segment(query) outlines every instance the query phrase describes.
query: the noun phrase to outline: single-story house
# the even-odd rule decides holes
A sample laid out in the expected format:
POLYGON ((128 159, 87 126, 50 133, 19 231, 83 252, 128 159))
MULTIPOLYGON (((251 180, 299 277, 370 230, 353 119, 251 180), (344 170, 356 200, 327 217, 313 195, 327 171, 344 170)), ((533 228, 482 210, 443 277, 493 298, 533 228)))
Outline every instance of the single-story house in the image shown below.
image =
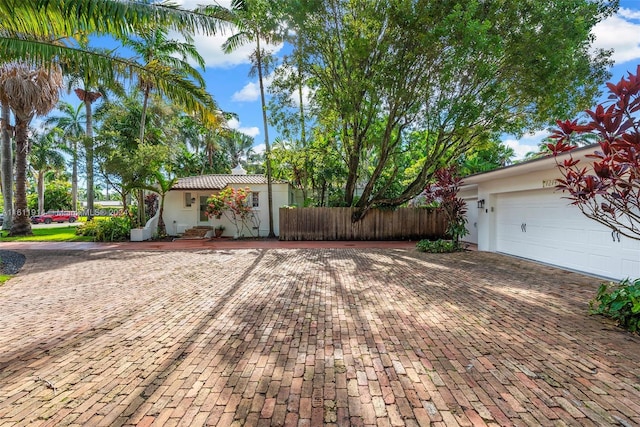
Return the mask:
MULTIPOLYGON (((466 177, 459 195, 467 201, 469 234, 462 239, 478 245, 478 250, 503 253, 610 279, 640 278, 640 241, 625 237, 583 215, 577 207, 572 205, 563 193, 555 189, 556 181, 561 176, 553 157, 545 157, 466 177)), ((584 164, 591 161, 584 156, 595 151, 594 146, 572 150, 573 157, 584 164)), ((564 153, 560 159, 569 156, 564 153)))
MULTIPOLYGON (((236 188, 249 188, 251 193, 249 202, 252 206, 255 218, 243 231, 244 237, 255 236, 267 236, 269 231, 267 177, 261 174, 248 174, 240 167, 235 167, 230 174, 214 174, 179 178, 177 182, 165 196, 164 211, 163 217, 166 225, 167 234, 172 236, 181 235, 188 229, 200 226, 206 226, 215 227, 222 224, 225 228, 223 236, 234 236, 236 227, 223 215, 220 219, 210 218, 206 215, 207 199, 212 195, 227 187, 236 188)), ((273 219, 274 233, 279 236, 279 208, 288 205, 301 205, 299 194, 288 182, 277 180, 272 180, 273 219)))

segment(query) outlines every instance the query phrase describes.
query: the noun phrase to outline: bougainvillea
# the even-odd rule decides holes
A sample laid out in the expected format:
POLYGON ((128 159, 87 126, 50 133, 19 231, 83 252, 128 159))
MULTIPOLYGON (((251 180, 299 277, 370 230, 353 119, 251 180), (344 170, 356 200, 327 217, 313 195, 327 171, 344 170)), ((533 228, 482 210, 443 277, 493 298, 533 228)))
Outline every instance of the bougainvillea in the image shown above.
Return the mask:
POLYGON ((236 229, 236 235, 240 236, 242 229, 247 225, 247 221, 253 218, 253 211, 248 201, 251 191, 248 187, 237 189, 228 187, 211 196, 207 200, 207 206, 206 211, 209 218, 214 217, 219 219, 223 215, 229 219, 236 229))

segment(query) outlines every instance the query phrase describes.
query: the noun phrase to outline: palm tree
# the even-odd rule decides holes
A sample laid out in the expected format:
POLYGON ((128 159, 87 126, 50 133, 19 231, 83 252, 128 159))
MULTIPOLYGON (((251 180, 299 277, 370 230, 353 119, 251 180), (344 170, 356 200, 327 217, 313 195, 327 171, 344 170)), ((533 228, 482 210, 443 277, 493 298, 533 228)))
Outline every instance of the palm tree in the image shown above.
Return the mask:
POLYGON ((163 218, 165 196, 178 181, 177 177, 172 178, 168 178, 160 172, 156 172, 154 175, 156 180, 156 185, 147 187, 147 189, 157 192, 160 196, 159 216, 158 221, 157 230, 157 234, 162 237, 166 235, 166 225, 163 218))
MULTIPOLYGON (((175 83, 182 85, 186 92, 192 91, 196 94, 204 89, 205 82, 202 76, 188 61, 193 59, 200 67, 205 68, 204 59, 197 51, 190 36, 186 35, 186 43, 169 39, 167 30, 156 26, 145 29, 134 37, 123 40, 123 44, 133 50, 138 56, 138 60, 142 62, 144 67, 171 74, 175 83)), ((139 144, 144 142, 146 116, 152 91, 157 89, 156 77, 152 75, 140 75, 138 80, 140 89, 143 95, 139 134, 139 144)), ((145 224, 144 209, 138 209, 139 223, 145 224)), ((139 206, 143 205, 144 194, 141 188, 138 194, 139 206)))
MULTIPOLYGON (((167 29, 154 26, 142 31, 134 37, 123 40, 123 45, 132 49, 138 56, 138 60, 142 62, 144 67, 151 68, 174 74, 176 81, 184 80, 185 90, 200 89, 205 85, 203 77, 188 61, 193 59, 200 67, 205 68, 204 59, 197 51, 190 36, 186 35, 186 43, 169 39, 167 29), (193 82, 197 82, 197 86, 193 86, 193 82)), ((154 76, 139 75, 139 86, 143 96, 142 110, 139 142, 144 142, 145 119, 151 93, 157 86, 154 76)))
POLYGON ((3 219, 2 230, 10 230, 12 222, 13 200, 13 158, 12 141, 13 129, 10 124, 10 108, 6 99, 1 98, 1 146, 0 153, 1 163, 0 167, 1 181, 1 185, 3 197, 3 219))
POLYGON ((246 159, 253 151, 254 139, 251 137, 236 130, 231 130, 223 139, 223 146, 229 157, 231 165, 234 166, 244 163, 244 164, 245 170, 247 165, 246 159), (244 162, 242 160, 243 156, 245 158, 244 162))
MULTIPOLYGON (((268 65, 267 54, 261 47, 261 40, 268 43, 279 42, 283 40, 278 21, 272 13, 277 9, 271 0, 233 0, 230 11, 233 24, 238 28, 238 32, 227 39, 223 46, 224 53, 229 53, 241 46, 250 43, 255 43, 256 47, 250 56, 254 66, 253 71, 257 72, 260 90, 264 132, 268 198, 269 220, 269 237, 274 237, 272 179, 269 136, 268 135, 267 108, 264 87, 264 74, 268 65)), ((197 10, 212 16, 220 16, 220 6, 203 6, 197 10)))
POLYGON ((46 125, 52 125, 61 130, 64 139, 72 155, 72 205, 74 210, 77 209, 78 203, 78 142, 81 141, 85 132, 86 120, 86 115, 83 104, 74 108, 69 102, 60 102, 57 108, 61 114, 57 115, 49 116, 45 122, 46 125))
POLYGON ((122 38, 147 31, 150 26, 189 33, 197 31, 206 35, 214 35, 225 26, 224 16, 213 17, 184 10, 168 3, 158 3, 145 0, 69 0, 16 2, 12 0, 0 0, 0 50, 5 58, 27 60, 36 65, 47 66, 54 61, 65 65, 65 73, 74 71, 83 73, 88 70, 107 86, 125 77, 137 76, 153 81, 159 91, 190 113, 198 114, 204 122, 218 120, 215 105, 210 94, 171 69, 152 63, 144 65, 120 56, 114 51, 107 52, 89 49, 83 41, 87 39, 87 35, 98 36, 106 35, 122 38))
POLYGON ((32 138, 31 149, 29 155, 29 162, 36 175, 37 181, 38 209, 38 214, 44 214, 44 200, 45 176, 48 171, 52 171, 64 168, 64 158, 60 151, 61 146, 57 140, 57 132, 54 130, 49 130, 44 133, 33 133, 32 138))
POLYGON ((57 104, 62 83, 62 74, 60 68, 53 65, 47 68, 35 68, 24 62, 12 62, 4 65, 0 70, 0 99, 6 101, 15 115, 16 173, 15 211, 9 235, 32 235, 26 194, 27 186, 27 158, 29 150, 28 125, 36 115, 41 116, 46 114, 57 104))

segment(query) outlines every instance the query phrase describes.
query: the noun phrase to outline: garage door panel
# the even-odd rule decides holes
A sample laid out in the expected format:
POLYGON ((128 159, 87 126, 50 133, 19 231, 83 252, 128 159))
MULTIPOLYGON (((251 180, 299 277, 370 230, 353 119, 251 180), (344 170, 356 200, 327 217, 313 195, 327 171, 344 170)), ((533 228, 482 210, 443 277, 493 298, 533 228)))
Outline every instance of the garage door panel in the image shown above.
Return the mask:
POLYGON ((499 194, 497 198, 496 237, 496 247, 498 251, 585 272, 615 278, 630 277, 640 277, 640 242, 622 237, 620 242, 613 240, 609 229, 585 216, 558 193, 551 189, 524 192, 499 194), (526 232, 521 228, 522 224, 526 224, 526 232))

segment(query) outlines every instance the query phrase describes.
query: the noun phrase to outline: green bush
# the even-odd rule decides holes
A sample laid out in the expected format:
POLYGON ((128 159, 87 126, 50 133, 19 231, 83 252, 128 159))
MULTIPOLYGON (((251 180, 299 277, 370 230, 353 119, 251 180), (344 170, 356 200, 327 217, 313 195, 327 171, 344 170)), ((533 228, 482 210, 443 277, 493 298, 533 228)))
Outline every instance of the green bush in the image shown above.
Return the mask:
POLYGON ((131 221, 129 217, 122 215, 118 216, 113 216, 106 219, 96 219, 87 222, 82 225, 77 227, 76 233, 80 235, 93 237, 93 241, 111 242, 128 240, 130 237, 131 221))
POLYGON ((456 252, 462 250, 462 249, 458 242, 450 240, 444 240, 440 239, 435 241, 429 240, 421 240, 416 244, 416 248, 418 251, 432 253, 447 253, 456 252))
POLYGON ((632 332, 640 333, 640 279, 631 280, 626 279, 619 283, 602 283, 595 297, 589 303, 591 313, 603 315, 615 319, 618 325, 632 332))

